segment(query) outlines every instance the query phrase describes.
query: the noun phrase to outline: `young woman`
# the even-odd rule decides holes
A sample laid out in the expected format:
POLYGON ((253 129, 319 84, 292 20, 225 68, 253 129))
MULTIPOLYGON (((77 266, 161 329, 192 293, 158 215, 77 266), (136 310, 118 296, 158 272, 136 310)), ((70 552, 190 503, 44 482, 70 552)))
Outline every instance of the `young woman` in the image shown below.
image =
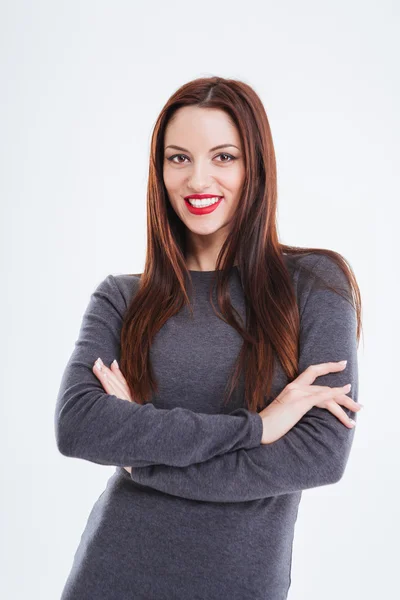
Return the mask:
POLYGON ((288 246, 277 241, 277 181, 274 148, 266 112, 253 88, 240 81, 213 77, 193 80, 176 91, 160 113, 152 138, 147 201, 147 256, 143 274, 108 275, 94 291, 84 315, 79 336, 62 378, 55 415, 56 439, 61 454, 117 467, 88 517, 61 600, 189 600, 284 600, 290 587, 293 535, 302 490, 339 482, 344 472, 353 440, 358 391, 357 352, 361 323, 361 296, 353 272, 344 257, 332 250, 288 246))

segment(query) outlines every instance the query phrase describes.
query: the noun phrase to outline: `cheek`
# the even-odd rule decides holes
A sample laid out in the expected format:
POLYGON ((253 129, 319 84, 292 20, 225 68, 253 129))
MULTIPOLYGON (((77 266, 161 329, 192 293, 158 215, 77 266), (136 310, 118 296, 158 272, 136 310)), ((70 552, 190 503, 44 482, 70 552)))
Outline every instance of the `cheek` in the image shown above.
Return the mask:
POLYGON ((179 212, 180 208, 180 193, 181 185, 179 179, 176 175, 176 173, 172 172, 165 168, 163 175, 164 183, 167 193, 169 201, 175 212, 179 212))
POLYGON ((165 168, 163 174, 164 179, 164 183, 168 191, 172 192, 179 191, 180 186, 182 181, 182 176, 178 170, 174 170, 165 168))
POLYGON ((228 174, 225 179, 225 187, 230 190, 233 196, 239 195, 243 185, 244 181, 244 172, 237 170, 238 171, 233 171, 228 174))

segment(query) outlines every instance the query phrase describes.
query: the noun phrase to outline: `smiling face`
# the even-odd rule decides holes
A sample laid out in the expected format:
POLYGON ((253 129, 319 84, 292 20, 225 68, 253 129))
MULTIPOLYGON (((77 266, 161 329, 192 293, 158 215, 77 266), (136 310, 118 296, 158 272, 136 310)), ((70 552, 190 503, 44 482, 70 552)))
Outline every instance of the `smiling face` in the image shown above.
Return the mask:
MULTIPOLYGON (((245 176, 244 160, 238 131, 226 113, 219 109, 200 108, 195 106, 179 108, 166 128, 164 150, 163 176, 169 199, 174 210, 186 227, 189 240, 201 243, 197 236, 211 236, 208 242, 220 241, 215 245, 221 245, 228 232, 228 226, 240 201, 241 191, 245 176), (191 195, 221 196, 221 200, 206 209, 198 206, 194 208, 184 198, 191 195)), ((199 205, 199 200, 194 203, 199 205)))

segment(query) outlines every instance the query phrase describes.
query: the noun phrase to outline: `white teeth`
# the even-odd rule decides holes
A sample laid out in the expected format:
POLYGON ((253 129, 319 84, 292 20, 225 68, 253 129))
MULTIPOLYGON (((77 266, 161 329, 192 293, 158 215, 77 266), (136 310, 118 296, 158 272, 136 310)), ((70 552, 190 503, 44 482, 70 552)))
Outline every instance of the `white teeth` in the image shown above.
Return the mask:
POLYGON ((197 207, 204 207, 209 206, 216 203, 217 202, 222 198, 219 197, 211 197, 213 198, 209 198, 202 200, 198 199, 188 198, 188 201, 192 206, 197 207))

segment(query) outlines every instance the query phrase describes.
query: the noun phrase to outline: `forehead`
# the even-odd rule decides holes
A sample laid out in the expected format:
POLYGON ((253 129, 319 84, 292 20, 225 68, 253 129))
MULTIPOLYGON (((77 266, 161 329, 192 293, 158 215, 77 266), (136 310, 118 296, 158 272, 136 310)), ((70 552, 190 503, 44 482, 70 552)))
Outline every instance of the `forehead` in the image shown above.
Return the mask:
POLYGON ((239 146, 240 142, 240 137, 237 129, 226 112, 220 109, 210 108, 202 108, 195 106, 189 106, 178 109, 167 126, 165 134, 165 145, 172 144, 176 144, 187 148, 195 146, 206 146, 210 148, 215 145, 226 143, 232 143, 239 146))

